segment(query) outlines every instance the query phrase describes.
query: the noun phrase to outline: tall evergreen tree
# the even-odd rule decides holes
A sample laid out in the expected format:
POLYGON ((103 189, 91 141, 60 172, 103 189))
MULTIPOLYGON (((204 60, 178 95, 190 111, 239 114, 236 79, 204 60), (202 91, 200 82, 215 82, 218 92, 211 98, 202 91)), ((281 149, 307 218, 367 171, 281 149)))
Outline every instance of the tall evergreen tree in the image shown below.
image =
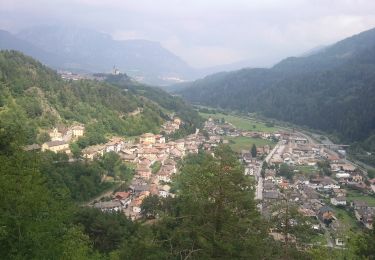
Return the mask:
POLYGON ((272 243, 267 234, 266 226, 258 213, 254 200, 253 182, 243 174, 243 168, 239 163, 233 151, 227 146, 220 146, 215 152, 215 157, 204 153, 189 156, 184 160, 180 175, 177 178, 177 197, 174 202, 173 212, 160 219, 160 225, 169 228, 161 228, 165 242, 164 247, 169 248, 172 255, 185 258, 189 257, 205 259, 218 258, 228 259, 251 258, 261 258, 272 252, 265 250, 267 243, 272 243))
MULTIPOLYGON (((92 256, 92 251, 86 236, 77 228, 69 224, 71 219, 72 205, 66 193, 54 193, 47 188, 46 181, 39 171, 39 160, 38 155, 24 152, 11 137, 14 133, 8 131, 14 128, 9 128, 0 121, 0 143, 9 149, 0 152, 0 246, 1 258, 6 259, 62 259, 68 256, 69 259, 86 259, 92 256), (75 247, 71 246, 73 242, 75 247)), ((23 140, 22 136, 26 134, 21 124, 17 131, 19 140, 23 140)))
POLYGON ((253 144, 251 148, 251 154, 253 158, 256 158, 257 154, 257 149, 255 144, 253 144))
POLYGON ((375 259, 375 227, 371 230, 367 231, 360 235, 358 235, 354 242, 351 244, 353 245, 355 254, 361 259, 375 259))

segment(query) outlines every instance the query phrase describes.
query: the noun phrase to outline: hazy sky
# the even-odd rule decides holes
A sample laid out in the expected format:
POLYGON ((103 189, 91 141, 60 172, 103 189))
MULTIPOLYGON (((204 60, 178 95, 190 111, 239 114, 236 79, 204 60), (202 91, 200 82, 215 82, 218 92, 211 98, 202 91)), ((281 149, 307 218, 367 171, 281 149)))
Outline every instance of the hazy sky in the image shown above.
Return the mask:
POLYGON ((242 60, 249 60, 250 65, 265 65, 275 62, 284 57, 292 55, 297 55, 317 46, 329 44, 358 32, 375 27, 375 0, 186 0, 0 0, 0 28, 14 31, 34 25, 53 24, 64 24, 96 29, 110 34, 116 39, 145 39, 157 41, 195 67, 211 66, 235 62, 242 60))

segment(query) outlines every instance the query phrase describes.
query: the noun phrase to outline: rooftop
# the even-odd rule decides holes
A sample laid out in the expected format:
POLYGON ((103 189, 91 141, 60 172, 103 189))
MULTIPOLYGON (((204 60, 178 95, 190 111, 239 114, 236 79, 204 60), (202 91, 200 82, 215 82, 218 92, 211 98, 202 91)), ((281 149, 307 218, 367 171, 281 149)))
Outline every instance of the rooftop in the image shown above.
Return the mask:
POLYGON ((51 141, 46 143, 47 146, 50 147, 58 146, 66 144, 69 144, 65 141, 61 141, 57 140, 55 141, 51 141))

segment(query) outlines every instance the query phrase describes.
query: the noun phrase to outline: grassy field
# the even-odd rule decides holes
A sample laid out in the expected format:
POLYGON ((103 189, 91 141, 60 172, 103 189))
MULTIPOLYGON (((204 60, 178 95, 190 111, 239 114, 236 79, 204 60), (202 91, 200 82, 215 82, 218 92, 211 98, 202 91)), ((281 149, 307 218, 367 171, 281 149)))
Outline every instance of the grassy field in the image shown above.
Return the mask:
POLYGON ((341 224, 341 226, 343 229, 345 233, 350 231, 355 232, 359 230, 360 229, 360 225, 356 219, 355 216, 350 213, 344 209, 331 205, 335 213, 336 218, 337 217, 341 224))
POLYGON ((214 114, 200 113, 201 116, 206 119, 210 117, 210 116, 215 119, 220 119, 224 118, 225 120, 226 121, 232 124, 236 127, 243 130, 255 131, 264 132, 274 132, 278 130, 278 129, 279 128, 275 127, 266 126, 266 124, 262 122, 248 118, 245 118, 237 116, 231 115, 227 115, 219 113, 214 114))
POLYGON ((254 143, 257 147, 261 147, 268 144, 272 149, 275 145, 275 143, 271 141, 258 138, 254 138, 246 137, 238 136, 240 137, 225 137, 225 139, 229 141, 229 144, 232 149, 237 152, 241 152, 243 150, 250 150, 254 143))
POLYGON ((311 243, 315 245, 326 245, 327 243, 327 242, 326 238, 324 234, 316 233, 312 235, 311 235, 310 239, 310 243, 311 243))
POLYGON ((308 175, 313 174, 319 171, 318 170, 318 169, 313 166, 305 165, 298 165, 293 167, 295 171, 296 170, 300 171, 303 174, 308 175))
POLYGON ((375 197, 367 195, 365 195, 359 192, 359 191, 348 189, 347 197, 348 201, 353 201, 357 200, 359 201, 363 201, 367 202, 369 206, 374 206, 375 208, 375 197))

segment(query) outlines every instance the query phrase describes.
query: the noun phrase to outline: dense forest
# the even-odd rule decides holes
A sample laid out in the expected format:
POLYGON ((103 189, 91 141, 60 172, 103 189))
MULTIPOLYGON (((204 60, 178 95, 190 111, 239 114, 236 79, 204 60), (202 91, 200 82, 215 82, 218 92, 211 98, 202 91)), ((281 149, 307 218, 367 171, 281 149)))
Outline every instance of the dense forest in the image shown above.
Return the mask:
MULTIPOLYGON (((173 97, 161 90, 151 92, 152 88, 147 87, 137 90, 137 86, 133 86, 134 91, 126 91, 109 83, 91 80, 63 81, 58 74, 29 57, 14 51, 1 51, 0 56, 0 104, 1 110, 0 119, 4 125, 17 120, 22 122, 27 128, 26 143, 42 143, 46 139, 44 130, 54 127, 60 124, 69 124, 76 122, 86 124, 86 135, 79 143, 81 147, 105 142, 107 135, 133 136, 148 132, 158 132, 162 123, 168 118, 170 113, 174 113, 186 121, 187 125, 198 127, 201 121, 197 113, 180 99, 173 97), (135 116, 131 113, 138 109, 143 111, 135 116)), ((125 86, 133 83, 126 82, 125 86)))
MULTIPOLYGON (((270 69, 244 69, 239 71, 216 74, 191 83, 182 85, 180 89, 175 85, 174 90, 188 100, 193 102, 216 107, 244 112, 255 112, 264 116, 290 122, 303 126, 325 131, 337 137, 343 142, 362 142, 375 133, 375 28, 339 42, 307 57, 294 57, 285 59, 270 69)), ((375 147, 371 146, 369 152, 375 152, 375 147)))

